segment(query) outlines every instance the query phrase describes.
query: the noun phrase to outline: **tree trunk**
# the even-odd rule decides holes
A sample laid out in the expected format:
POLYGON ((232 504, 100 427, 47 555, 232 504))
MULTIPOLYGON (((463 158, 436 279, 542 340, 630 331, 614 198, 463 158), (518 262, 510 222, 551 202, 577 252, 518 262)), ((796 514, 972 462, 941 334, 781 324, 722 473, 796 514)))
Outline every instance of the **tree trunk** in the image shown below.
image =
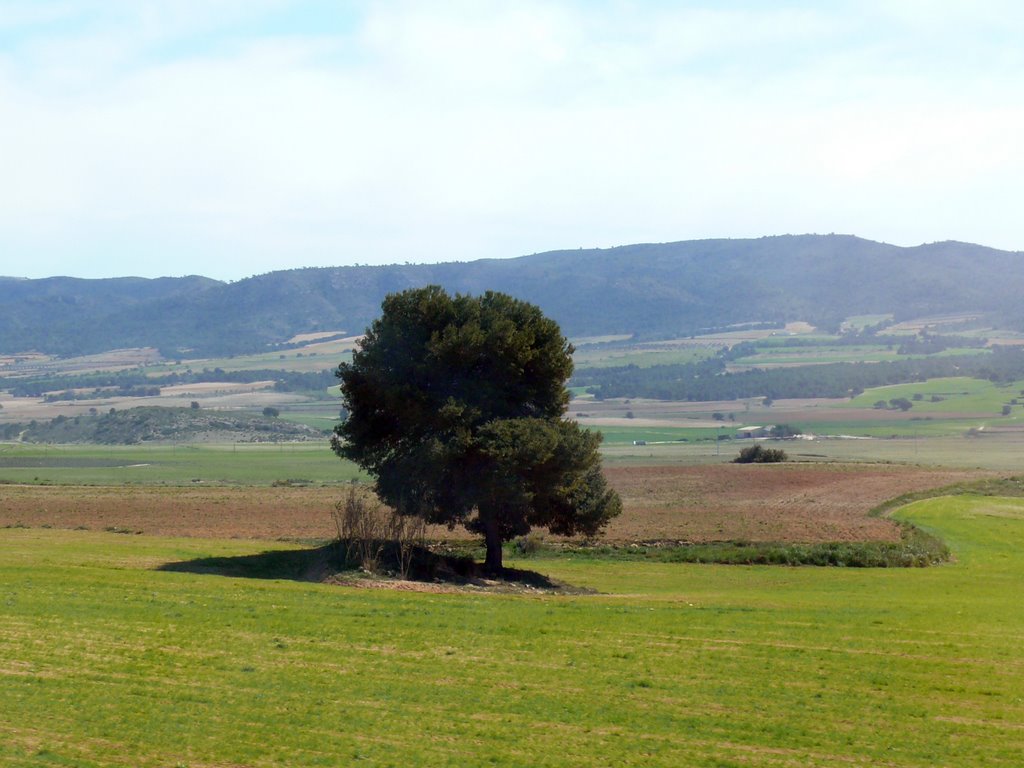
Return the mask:
POLYGON ((481 519, 484 531, 486 550, 486 556, 484 564, 484 570, 488 575, 499 576, 503 573, 503 556, 502 541, 497 522, 492 515, 484 514, 481 510, 481 519))

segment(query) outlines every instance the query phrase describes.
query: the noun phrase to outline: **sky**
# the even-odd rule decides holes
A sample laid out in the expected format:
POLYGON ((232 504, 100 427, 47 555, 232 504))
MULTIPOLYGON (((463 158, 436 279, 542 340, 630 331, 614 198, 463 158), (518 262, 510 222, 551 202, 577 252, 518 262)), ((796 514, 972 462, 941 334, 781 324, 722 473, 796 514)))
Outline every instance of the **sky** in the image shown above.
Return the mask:
POLYGON ((902 246, 954 239, 1024 251, 1024 4, 1013 0, 868 0, 800 2, 569 0, 331 2, 321 0, 0 0, 0 274, 28 277, 207 276, 227 281, 295 267, 452 261, 513 257, 542 251, 696 239, 838 232, 902 246))

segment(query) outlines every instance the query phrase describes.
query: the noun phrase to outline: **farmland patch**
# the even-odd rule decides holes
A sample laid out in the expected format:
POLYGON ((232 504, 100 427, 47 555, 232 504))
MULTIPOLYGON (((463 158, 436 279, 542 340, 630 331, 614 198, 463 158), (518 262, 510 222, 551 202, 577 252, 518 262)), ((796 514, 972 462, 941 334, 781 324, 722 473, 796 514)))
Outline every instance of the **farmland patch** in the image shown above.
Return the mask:
MULTIPOLYGON (((613 467, 605 469, 609 480, 623 498, 624 512, 609 525, 603 540, 616 543, 643 541, 788 541, 812 543, 835 541, 898 541, 900 529, 889 520, 868 516, 871 509, 885 500, 907 492, 941 486, 986 474, 882 465, 795 464, 768 467, 732 465, 613 467)), ((327 539, 337 534, 330 513, 344 491, 337 487, 293 486, 212 488, 36 486, 7 485, 0 500, 0 526, 109 529, 139 531, 154 535, 268 539, 327 539)), ((469 539, 469 532, 438 526, 429 533, 432 539, 469 539)))
POLYGON ((1021 582, 1024 528, 1003 499, 960 497, 918 503, 900 513, 950 540, 958 559, 947 567, 923 569, 812 569, 699 566, 560 558, 535 563, 548 577, 597 590, 602 594, 513 596, 356 589, 291 581, 214 578, 156 568, 182 559, 239 558, 290 546, 263 542, 165 539, 74 531, 0 531, 0 574, 6 590, 0 605, 0 763, 14 765, 409 765, 836 766, 1018 766, 1024 722, 1024 668, 1019 660, 1024 610, 1012 591, 1021 582))

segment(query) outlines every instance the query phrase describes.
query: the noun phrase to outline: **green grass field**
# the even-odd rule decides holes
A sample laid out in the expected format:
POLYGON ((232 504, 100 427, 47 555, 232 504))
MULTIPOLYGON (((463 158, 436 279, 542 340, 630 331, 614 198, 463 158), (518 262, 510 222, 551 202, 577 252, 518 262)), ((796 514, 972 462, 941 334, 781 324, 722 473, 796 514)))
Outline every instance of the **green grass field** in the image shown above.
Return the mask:
POLYGON ((574 596, 415 593, 155 570, 168 562, 254 553, 270 545, 38 530, 0 530, 0 702, 0 764, 7 766, 584 766, 597 765, 674 766, 1018 766, 1024 745, 1024 601, 1024 501, 960 496, 919 502, 902 515, 946 538, 958 558, 954 564, 924 569, 872 570, 649 564, 571 559, 519 563, 602 594, 574 596))
POLYGON ((759 350, 756 354, 733 361, 731 365, 735 366, 802 365, 844 362, 881 361, 903 359, 907 356, 898 355, 895 350, 889 349, 884 345, 840 345, 830 346, 826 344, 804 347, 786 347, 779 344, 785 340, 781 339, 774 344, 767 342, 758 344, 759 350))
POLYGON ((577 350, 573 357, 576 368, 581 370, 589 368, 602 368, 619 366, 634 365, 644 368, 656 365, 670 365, 692 363, 712 357, 715 353, 715 349, 695 346, 670 346, 661 347, 651 344, 640 344, 621 347, 589 347, 577 350))
POLYGON ((185 485, 196 482, 235 485, 269 485, 276 481, 300 479, 318 483, 341 483, 365 476, 351 463, 342 461, 332 453, 325 438, 322 443, 290 443, 275 445, 238 444, 234 445, 38 446, 15 444, 0 444, 0 483, 40 483, 96 485, 149 484, 185 485))
MULTIPOLYGON (((341 461, 329 450, 326 439, 322 444, 133 446, 37 446, 0 443, 0 499, 4 483, 92 485, 190 485, 198 482, 216 485, 266 485, 285 480, 303 480, 320 484, 335 484, 368 478, 351 463, 341 461)), ((963 438, 963 430, 978 422, 920 421, 878 426, 867 430, 878 432, 876 439, 793 441, 776 443, 799 462, 823 460, 909 463, 955 467, 974 467, 1005 471, 1020 471, 1024 445, 1024 433, 981 432, 978 438, 963 438), (904 435, 894 439, 889 434, 904 435)), ((601 452, 606 465, 729 462, 746 442, 738 440, 715 441, 718 429, 602 427, 605 438, 601 452), (634 440, 646 440, 647 445, 633 445, 634 440)), ((838 422, 818 424, 832 434, 855 434, 863 424, 838 422)))
POLYGON ((754 355, 738 359, 730 363, 732 367, 792 366, 847 362, 876 362, 981 354, 990 354, 988 350, 975 348, 952 348, 930 355, 912 355, 900 354, 884 345, 872 345, 856 346, 846 345, 805 347, 781 347, 773 348, 770 344, 758 344, 763 350, 754 355))
POLYGON ((846 404, 848 408, 871 408, 876 401, 898 398, 913 400, 912 413, 954 413, 971 412, 1000 414, 1003 405, 1011 404, 1012 400, 1017 399, 1019 403, 1011 406, 1012 416, 1016 417, 1024 415, 1024 381, 1017 381, 1004 384, 996 384, 986 380, 963 377, 933 379, 923 382, 874 388, 866 391, 846 404), (914 395, 920 395, 921 399, 913 401, 914 395))
MULTIPOLYGON (((658 442, 677 442, 703 440, 715 441, 719 430, 714 428, 663 427, 600 426, 591 428, 604 436, 603 445, 632 445, 635 441, 658 442)), ((722 434, 732 434, 736 428, 735 423, 721 429, 722 434)), ((582 427, 589 428, 584 418, 580 423, 582 427)))
MULTIPOLYGON (((1024 433, 1001 434, 986 432, 977 438, 966 438, 961 435, 912 436, 853 439, 829 439, 772 443, 771 447, 782 447, 794 461, 821 461, 891 463, 970 469, 984 469, 1002 472, 1018 473, 1022 470, 1024 451, 1024 433)), ((627 443, 610 443, 601 448, 605 465, 696 464, 731 461, 745 443, 735 440, 722 442, 718 448, 713 441, 637 446, 627 443)))

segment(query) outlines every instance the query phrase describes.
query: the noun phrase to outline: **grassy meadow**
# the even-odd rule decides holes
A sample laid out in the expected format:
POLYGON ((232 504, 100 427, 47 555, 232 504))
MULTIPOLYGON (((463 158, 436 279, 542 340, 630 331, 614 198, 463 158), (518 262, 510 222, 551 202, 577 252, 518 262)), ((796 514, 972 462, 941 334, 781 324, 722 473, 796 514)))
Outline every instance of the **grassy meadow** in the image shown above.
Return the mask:
POLYGON ((276 482, 300 480, 315 483, 341 483, 366 477, 354 464, 342 461, 332 453, 326 439, 321 443, 169 445, 165 444, 122 446, 71 445, 64 446, 0 444, 0 483, 41 483, 99 485, 184 485, 196 483, 238 485, 269 485, 276 482))
MULTIPOLYGON (((99 446, 0 444, 0 497, 5 483, 119 486, 124 485, 268 485, 289 481, 331 485, 369 478, 354 465, 339 459, 329 450, 326 440, 322 443, 99 446)), ((1015 472, 1021 469, 1020 457, 1024 454, 1024 432, 983 431, 965 438, 964 431, 978 422, 966 421, 957 430, 941 429, 942 422, 904 422, 901 429, 876 427, 874 439, 835 439, 777 442, 794 461, 888 462, 1015 472)), ((719 430, 669 427, 601 427, 605 438, 601 451, 606 465, 730 462, 746 443, 739 440, 714 441, 719 430)), ((826 425, 840 435, 849 424, 838 422, 826 425)))
POLYGON ((873 388, 846 403, 847 408, 871 408, 877 401, 904 398, 912 401, 914 413, 925 413, 938 414, 972 412, 1000 415, 1003 405, 1011 405, 1011 415, 1015 417, 1024 415, 1024 380, 998 384, 986 380, 964 377, 930 379, 929 381, 873 388))
POLYGON ((582 595, 434 593, 352 588, 271 578, 251 579, 159 570, 165 564, 247 555, 284 546, 242 541, 177 540, 87 532, 13 529, 0 531, 0 702, 0 764, 12 766, 417 766, 583 766, 587 765, 684 766, 1018 766, 1024 746, 1024 603, 1017 599, 1024 579, 1024 501, 959 496, 918 502, 899 514, 946 539, 957 561, 934 568, 879 570, 682 565, 566 559, 517 562, 597 593, 582 595))

